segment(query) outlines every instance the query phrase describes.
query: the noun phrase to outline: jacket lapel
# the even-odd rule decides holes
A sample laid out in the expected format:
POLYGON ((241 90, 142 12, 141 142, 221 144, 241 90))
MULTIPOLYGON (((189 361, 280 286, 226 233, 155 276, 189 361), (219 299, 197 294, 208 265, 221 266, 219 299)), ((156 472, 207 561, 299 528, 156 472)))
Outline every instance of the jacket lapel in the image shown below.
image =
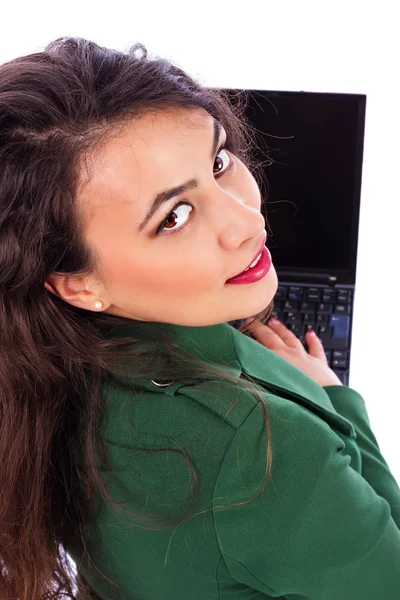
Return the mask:
POLYGON ((253 339, 233 329, 233 338, 241 364, 243 372, 249 375, 268 388, 275 390, 279 395, 293 400, 311 410, 345 433, 353 438, 357 438, 353 425, 346 419, 337 413, 326 391, 317 383, 298 369, 253 339))

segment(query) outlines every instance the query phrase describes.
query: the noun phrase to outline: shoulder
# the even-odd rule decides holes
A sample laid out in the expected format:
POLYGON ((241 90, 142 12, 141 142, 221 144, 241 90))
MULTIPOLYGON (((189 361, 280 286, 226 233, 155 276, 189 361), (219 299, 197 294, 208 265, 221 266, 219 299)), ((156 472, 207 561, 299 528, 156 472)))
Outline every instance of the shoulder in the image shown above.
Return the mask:
POLYGON ((142 425, 149 431, 168 433, 173 436, 191 427, 197 431, 211 431, 214 426, 220 429, 224 426, 230 433, 230 440, 236 435, 238 440, 253 439, 255 433, 261 434, 268 425, 273 444, 279 443, 281 451, 291 452, 300 442, 317 444, 330 436, 334 443, 341 442, 328 423, 313 412, 296 402, 279 396, 255 384, 261 398, 250 389, 239 385, 234 379, 230 381, 211 380, 194 383, 180 383, 177 388, 148 387, 134 390, 120 385, 113 380, 107 382, 104 388, 105 402, 105 425, 110 429, 109 433, 130 436, 133 423, 136 430, 140 429, 142 425))

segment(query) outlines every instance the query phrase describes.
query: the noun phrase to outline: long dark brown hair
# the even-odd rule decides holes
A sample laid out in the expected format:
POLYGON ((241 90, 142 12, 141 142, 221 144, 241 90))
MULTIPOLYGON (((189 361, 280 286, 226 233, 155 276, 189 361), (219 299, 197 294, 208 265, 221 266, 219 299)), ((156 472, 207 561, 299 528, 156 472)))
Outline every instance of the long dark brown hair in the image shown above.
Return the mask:
MULTIPOLYGON (((67 37, 54 40, 41 52, 19 57, 0 66, 0 525, 0 599, 5 600, 38 600, 74 598, 74 584, 82 596, 88 591, 83 577, 76 580, 64 547, 74 532, 85 548, 85 533, 93 515, 93 494, 96 490, 104 500, 113 502, 99 475, 98 456, 103 470, 108 468, 107 456, 101 432, 103 401, 102 388, 105 378, 117 377, 120 386, 128 371, 131 378, 165 381, 223 379, 254 392, 264 409, 268 442, 265 474, 271 474, 271 451, 267 408, 255 382, 239 380, 210 364, 180 350, 162 331, 152 340, 129 338, 105 339, 102 328, 138 322, 75 307, 48 291, 43 285, 50 273, 102 277, 98 257, 85 241, 75 201, 79 187, 82 161, 112 135, 119 126, 152 110, 174 107, 184 109, 203 108, 224 126, 230 144, 229 149, 246 164, 262 187, 259 165, 252 164, 251 154, 256 134, 243 115, 247 95, 238 92, 234 100, 221 90, 205 88, 169 60, 149 55, 143 44, 134 44, 125 52, 108 49, 81 38, 67 37)), ((195 516, 191 511, 199 492, 196 471, 188 455, 182 452, 190 470, 193 494, 188 510, 179 521, 161 521, 148 526, 149 530, 169 527, 195 516)), ((255 317, 264 322, 272 312, 273 302, 255 317)), ((239 328, 246 336, 249 332, 242 324, 239 328)), ((131 513, 140 522, 141 516, 131 513)))

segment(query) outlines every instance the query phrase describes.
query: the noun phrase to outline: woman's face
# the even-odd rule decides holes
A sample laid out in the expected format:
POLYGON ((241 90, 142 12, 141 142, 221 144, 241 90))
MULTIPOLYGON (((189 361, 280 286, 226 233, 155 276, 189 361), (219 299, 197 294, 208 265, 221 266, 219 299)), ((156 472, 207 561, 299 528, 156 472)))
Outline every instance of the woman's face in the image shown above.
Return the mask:
POLYGON ((251 284, 225 284, 226 280, 245 269, 259 249, 265 236, 265 221, 260 211, 261 201, 260 192, 255 180, 243 163, 227 150, 218 150, 226 140, 226 133, 222 127, 211 157, 216 127, 215 121, 204 109, 186 110, 171 109, 149 114, 129 124, 120 135, 107 142, 93 161, 88 182, 77 199, 85 223, 86 241, 97 251, 104 280, 101 286, 83 278, 75 289, 66 283, 53 283, 59 294, 76 306, 96 311, 94 301, 101 300, 104 312, 141 321, 163 322, 189 326, 205 326, 252 316, 265 308, 274 297, 278 283, 274 265, 263 279, 251 284), (162 202, 145 225, 141 226, 157 195, 195 178, 198 184, 162 202))

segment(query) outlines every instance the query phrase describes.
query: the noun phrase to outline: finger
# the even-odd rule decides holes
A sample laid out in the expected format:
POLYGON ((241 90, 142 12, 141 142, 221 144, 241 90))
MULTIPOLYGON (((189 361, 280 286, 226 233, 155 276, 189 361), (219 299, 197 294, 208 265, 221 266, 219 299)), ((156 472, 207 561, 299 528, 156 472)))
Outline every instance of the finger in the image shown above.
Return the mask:
POLYGON ((320 340, 316 334, 313 330, 308 330, 305 335, 305 339, 307 343, 309 354, 317 358, 322 359, 327 363, 328 363, 322 342, 320 340))
POLYGON ((297 347, 302 344, 295 334, 291 331, 281 322, 273 317, 269 320, 268 324, 272 329, 283 341, 287 346, 293 347, 297 347))
POLYGON ((251 333, 256 339, 259 342, 263 345, 272 350, 277 350, 281 349, 285 347, 283 340, 270 328, 266 325, 257 320, 252 323, 246 322, 247 327, 251 333))

